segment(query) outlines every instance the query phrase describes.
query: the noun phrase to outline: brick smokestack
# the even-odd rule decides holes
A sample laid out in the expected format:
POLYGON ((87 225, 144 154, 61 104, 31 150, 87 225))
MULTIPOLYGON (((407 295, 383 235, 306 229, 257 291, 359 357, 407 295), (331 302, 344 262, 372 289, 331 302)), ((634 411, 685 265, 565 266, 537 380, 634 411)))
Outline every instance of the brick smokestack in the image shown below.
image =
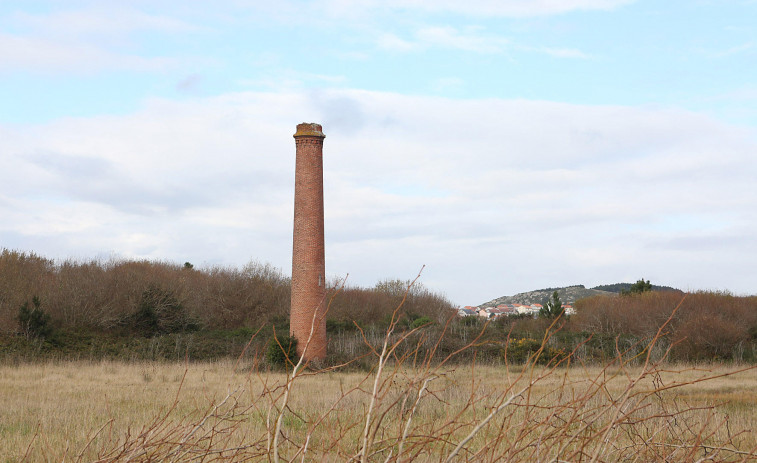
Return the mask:
POLYGON ((323 168, 322 153, 324 136, 321 124, 309 123, 297 124, 297 130, 295 134, 296 154, 294 218, 290 326, 290 334, 298 340, 298 354, 302 356, 306 346, 305 360, 322 359, 326 356, 327 342, 325 316, 325 287, 324 211, 323 188, 323 168), (311 338, 311 325, 313 329, 311 338))

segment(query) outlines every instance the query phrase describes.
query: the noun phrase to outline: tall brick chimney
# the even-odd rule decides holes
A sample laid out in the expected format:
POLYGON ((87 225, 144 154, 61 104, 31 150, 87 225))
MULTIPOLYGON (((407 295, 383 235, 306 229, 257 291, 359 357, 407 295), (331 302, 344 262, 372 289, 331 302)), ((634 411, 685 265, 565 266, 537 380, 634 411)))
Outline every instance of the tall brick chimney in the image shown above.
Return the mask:
POLYGON ((290 323, 290 334, 298 340, 297 353, 302 356, 307 344, 305 360, 322 359, 326 356, 327 340, 326 335, 325 308, 326 283, 325 277, 324 222, 323 178, 322 152, 324 136, 321 124, 311 123, 300 123, 294 136, 296 149, 294 220, 290 323))

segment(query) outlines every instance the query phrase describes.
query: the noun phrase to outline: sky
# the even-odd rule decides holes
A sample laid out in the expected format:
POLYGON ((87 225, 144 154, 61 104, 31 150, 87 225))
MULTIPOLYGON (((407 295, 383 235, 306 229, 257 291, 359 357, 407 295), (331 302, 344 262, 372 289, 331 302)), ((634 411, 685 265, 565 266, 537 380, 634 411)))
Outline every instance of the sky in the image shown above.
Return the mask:
POLYGON ((320 0, 316 1, 190 0, 3 0, 0 4, 0 248, 31 252, 54 259, 144 259, 240 268, 253 260, 291 273, 295 125, 306 121, 324 125, 326 268, 331 281, 369 287, 385 279, 412 280, 423 268, 419 282, 460 305, 477 305, 494 298, 547 287, 634 282, 640 278, 686 290, 717 290, 743 295, 757 294, 757 0, 320 0))

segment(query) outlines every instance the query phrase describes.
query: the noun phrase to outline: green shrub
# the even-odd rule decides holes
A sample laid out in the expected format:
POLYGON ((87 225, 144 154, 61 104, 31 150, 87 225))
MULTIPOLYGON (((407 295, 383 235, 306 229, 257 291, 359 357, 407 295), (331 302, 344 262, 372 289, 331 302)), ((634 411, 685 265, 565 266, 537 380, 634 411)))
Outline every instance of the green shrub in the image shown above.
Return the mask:
POLYGON ((426 316, 421 316, 419 317, 414 319, 410 324, 410 329, 414 329, 434 323, 430 317, 426 316))
POLYGON ((17 318, 21 331, 27 339, 38 338, 46 338, 50 336, 53 330, 50 324, 50 315, 40 308, 42 302, 36 295, 32 297, 33 309, 29 309, 29 303, 25 302, 19 309, 17 318))
POLYGON ((299 361, 296 353, 297 349, 297 339, 291 336, 275 336, 269 341, 265 356, 268 364, 274 367, 287 368, 291 367, 299 361))

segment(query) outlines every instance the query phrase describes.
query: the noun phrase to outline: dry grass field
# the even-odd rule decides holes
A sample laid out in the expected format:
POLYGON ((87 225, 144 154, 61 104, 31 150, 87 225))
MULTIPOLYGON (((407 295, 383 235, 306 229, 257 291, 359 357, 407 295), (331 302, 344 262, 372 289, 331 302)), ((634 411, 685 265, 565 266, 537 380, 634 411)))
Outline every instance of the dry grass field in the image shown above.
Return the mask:
POLYGON ((674 366, 663 364, 652 365, 564 366, 447 366, 440 369, 411 368, 392 362, 379 363, 383 371, 369 374, 349 372, 298 373, 295 377, 228 362, 194 364, 87 362, 0 365, 0 462, 81 461, 350 461, 521 461, 757 461, 757 372, 733 365, 674 366))

